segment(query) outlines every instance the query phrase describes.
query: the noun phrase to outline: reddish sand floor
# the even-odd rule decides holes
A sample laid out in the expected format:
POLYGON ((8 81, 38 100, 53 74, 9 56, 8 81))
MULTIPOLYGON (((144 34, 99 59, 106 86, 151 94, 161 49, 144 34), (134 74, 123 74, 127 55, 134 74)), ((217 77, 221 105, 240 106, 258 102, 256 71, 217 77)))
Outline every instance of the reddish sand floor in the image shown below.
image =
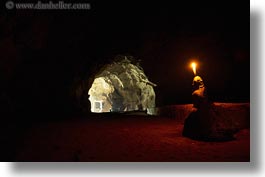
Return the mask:
POLYGON ((72 120, 40 123, 36 125, 25 134, 22 143, 17 151, 16 157, 16 161, 109 161, 166 161, 164 162, 176 161, 250 161, 250 136, 249 129, 245 129, 236 134, 236 140, 225 142, 205 142, 197 141, 182 137, 183 124, 179 123, 174 119, 159 117, 151 117, 139 115, 125 115, 117 117, 113 116, 97 115, 92 118, 79 119, 77 118, 72 120))

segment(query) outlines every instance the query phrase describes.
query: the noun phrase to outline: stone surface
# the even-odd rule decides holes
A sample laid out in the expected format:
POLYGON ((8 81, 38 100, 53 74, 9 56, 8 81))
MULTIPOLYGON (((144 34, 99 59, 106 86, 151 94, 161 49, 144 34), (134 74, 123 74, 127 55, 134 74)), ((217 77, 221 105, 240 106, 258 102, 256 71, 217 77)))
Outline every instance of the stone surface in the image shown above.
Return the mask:
POLYGON ((149 81, 142 68, 138 66, 134 65, 126 57, 123 60, 109 64, 104 67, 101 72, 97 74, 91 88, 90 88, 88 92, 89 98, 91 105, 91 112, 114 112, 137 111, 146 111, 150 114, 154 114, 155 106, 155 93, 153 87, 156 85, 149 81))

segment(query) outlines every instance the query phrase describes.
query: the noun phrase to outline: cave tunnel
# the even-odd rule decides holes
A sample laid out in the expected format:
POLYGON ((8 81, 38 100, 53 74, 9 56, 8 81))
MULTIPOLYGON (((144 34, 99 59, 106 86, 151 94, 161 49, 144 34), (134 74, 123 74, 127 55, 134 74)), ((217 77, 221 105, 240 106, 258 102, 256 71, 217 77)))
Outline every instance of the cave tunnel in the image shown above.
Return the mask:
POLYGON ((150 115, 155 115, 155 94, 154 87, 157 85, 151 82, 150 82, 145 74, 143 69, 137 64, 133 64, 126 56, 122 60, 116 61, 109 64, 105 65, 95 77, 91 87, 88 92, 88 99, 91 105, 91 113, 116 112, 122 112, 143 111, 150 115))

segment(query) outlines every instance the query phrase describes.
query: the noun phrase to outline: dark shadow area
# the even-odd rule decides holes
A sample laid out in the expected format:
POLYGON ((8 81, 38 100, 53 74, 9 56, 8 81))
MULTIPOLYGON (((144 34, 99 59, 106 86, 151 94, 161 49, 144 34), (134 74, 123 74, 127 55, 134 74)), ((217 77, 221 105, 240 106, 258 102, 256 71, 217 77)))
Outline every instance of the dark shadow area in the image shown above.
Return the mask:
MULTIPOLYGON (((26 147, 25 137, 38 127, 44 132, 39 132, 40 139, 32 142, 40 143, 41 137, 45 137, 47 132, 54 131, 65 138, 64 134, 56 130, 55 126, 65 123, 68 128, 72 126, 67 123, 72 121, 75 132, 80 130, 74 124, 83 126, 77 122, 102 118, 99 122, 103 125, 106 117, 114 120, 109 123, 114 126, 124 116, 130 119, 136 118, 133 111, 131 115, 109 114, 95 115, 90 113, 90 106, 87 93, 93 82, 95 75, 102 66, 113 61, 117 54, 132 55, 139 59, 140 63, 149 79, 158 85, 155 89, 157 106, 161 107, 179 104, 186 104, 192 102, 190 97, 192 72, 187 66, 191 59, 196 58, 199 62, 198 72, 205 80, 210 91, 208 97, 214 101, 225 102, 251 102, 251 140, 254 144, 251 150, 251 158, 252 164, 242 164, 228 165, 208 164, 213 167, 209 170, 246 171, 256 171, 260 166, 260 127, 259 121, 261 104, 252 100, 259 100, 261 77, 259 35, 260 16, 254 13, 250 15, 251 35, 251 54, 249 50, 249 1, 244 1, 239 9, 237 1, 229 6, 225 2, 215 4, 199 1, 177 3, 157 3, 115 2, 91 1, 91 11, 72 12, 67 11, 1 10, 0 15, 0 44, 1 57, 0 62, 0 111, 1 117, 0 134, 0 161, 18 161, 17 157, 22 147, 26 147), (253 88, 250 93, 250 82, 253 88)), ((171 164, 113 164, 105 163, 101 164, 91 163, 78 166, 71 164, 32 164, 16 163, 11 166, 15 173, 45 173, 66 171, 76 173, 118 171, 123 172, 130 169, 144 172, 151 170, 164 172, 177 171, 184 173, 192 167, 198 171, 205 171, 204 165, 191 163, 191 166, 171 164)), ((149 127, 153 131, 160 130, 165 120, 169 117, 174 119, 178 113, 182 117, 190 111, 185 108, 177 113, 172 107, 172 112, 164 111, 165 117, 155 121, 155 127, 149 127)), ((165 135, 166 143, 172 143, 176 132, 172 127, 165 135)), ((72 161, 83 161, 79 154, 85 152, 70 152, 72 161)), ((145 118, 149 119, 158 117, 146 117, 141 113, 137 113, 140 122, 145 118)), ((57 146, 52 145, 54 152, 58 150, 57 146)), ((182 118, 175 122, 178 126, 182 118)), ((135 137, 139 136, 134 128, 135 137)), ((143 128, 144 134, 148 132, 143 128)), ((106 127, 110 126, 105 122, 106 127)))
POLYGON ((203 121, 199 121, 200 119, 199 120, 200 114, 199 116, 197 111, 189 114, 189 115, 186 119, 184 125, 184 127, 182 135, 186 137, 190 138, 194 140, 209 142, 224 142, 229 141, 236 140, 236 139, 233 135, 239 131, 240 130, 236 128, 232 129, 227 129, 226 127, 222 127, 222 131, 219 130, 219 132, 211 132, 212 126, 214 125, 208 125, 207 120, 203 121))

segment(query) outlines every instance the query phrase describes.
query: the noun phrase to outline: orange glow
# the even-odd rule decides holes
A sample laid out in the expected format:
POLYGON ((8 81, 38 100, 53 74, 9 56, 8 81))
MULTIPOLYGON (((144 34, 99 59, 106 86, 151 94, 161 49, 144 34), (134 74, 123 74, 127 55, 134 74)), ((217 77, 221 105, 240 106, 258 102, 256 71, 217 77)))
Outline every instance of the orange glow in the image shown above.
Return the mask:
POLYGON ((193 63, 192 61, 191 66, 193 70, 194 75, 196 76, 196 67, 197 65, 194 61, 193 63))

